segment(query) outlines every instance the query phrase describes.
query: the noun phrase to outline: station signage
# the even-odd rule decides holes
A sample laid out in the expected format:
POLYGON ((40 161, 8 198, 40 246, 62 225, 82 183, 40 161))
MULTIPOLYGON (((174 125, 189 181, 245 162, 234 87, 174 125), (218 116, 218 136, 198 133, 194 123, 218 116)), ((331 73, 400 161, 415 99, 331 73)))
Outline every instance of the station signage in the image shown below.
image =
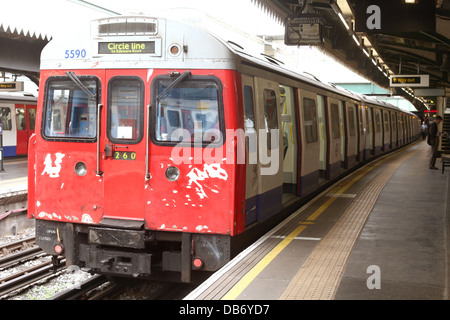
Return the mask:
POLYGON ((14 81, 16 82, 0 82, 0 92, 8 92, 23 91, 24 89, 24 82, 20 81, 21 82, 14 81))
POLYGON ((98 42, 98 53, 101 54, 155 54, 156 45, 154 41, 134 41, 130 42, 98 42))
POLYGON ((390 78, 390 87, 428 87, 429 85, 429 75, 391 75, 390 78))

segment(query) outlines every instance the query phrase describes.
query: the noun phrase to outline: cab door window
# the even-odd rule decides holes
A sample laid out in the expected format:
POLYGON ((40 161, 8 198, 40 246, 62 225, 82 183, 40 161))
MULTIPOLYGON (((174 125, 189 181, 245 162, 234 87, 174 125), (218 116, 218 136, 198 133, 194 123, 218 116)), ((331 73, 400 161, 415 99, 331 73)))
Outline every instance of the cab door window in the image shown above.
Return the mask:
POLYGON ((127 144, 135 144, 141 142, 143 135, 144 101, 144 84, 140 78, 130 77, 117 77, 110 80, 108 90, 108 137, 111 142, 127 144))

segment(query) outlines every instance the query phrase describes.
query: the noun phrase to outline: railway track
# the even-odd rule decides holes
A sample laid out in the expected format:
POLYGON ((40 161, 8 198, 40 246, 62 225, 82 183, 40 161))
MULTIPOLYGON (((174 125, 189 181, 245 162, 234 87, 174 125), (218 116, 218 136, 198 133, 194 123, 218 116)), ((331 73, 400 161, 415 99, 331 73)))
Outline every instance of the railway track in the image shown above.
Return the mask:
POLYGON ((0 297, 7 295, 11 293, 16 290, 28 287, 30 285, 50 276, 55 275, 56 272, 61 271, 65 268, 65 260, 61 260, 59 266, 55 269, 51 261, 45 262, 37 265, 15 273, 7 277, 0 279, 0 297))

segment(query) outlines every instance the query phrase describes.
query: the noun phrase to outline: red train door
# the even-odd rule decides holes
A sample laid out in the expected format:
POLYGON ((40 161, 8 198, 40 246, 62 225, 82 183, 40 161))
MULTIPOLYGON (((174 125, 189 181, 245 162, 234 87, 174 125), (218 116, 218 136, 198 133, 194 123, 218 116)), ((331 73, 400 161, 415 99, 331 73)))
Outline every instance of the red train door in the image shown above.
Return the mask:
POLYGON ((22 155, 27 153, 27 147, 28 135, 26 123, 27 123, 26 114, 26 109, 25 105, 20 105, 16 104, 15 106, 16 118, 17 139, 16 144, 16 154, 18 155, 22 155))
POLYGON ((28 123, 27 130, 27 146, 30 137, 34 132, 35 131, 36 111, 36 106, 34 105, 27 105, 27 120, 28 118, 27 125, 28 123))
POLYGON ((142 78, 131 75, 118 76, 117 72, 107 71, 106 75, 108 82, 107 102, 104 106, 102 112, 106 117, 106 125, 101 126, 102 133, 100 150, 105 150, 105 157, 102 167, 104 183, 104 195, 105 199, 103 219, 117 219, 132 220, 139 224, 144 221, 144 195, 145 173, 145 146, 146 140, 144 136, 144 98, 145 86, 142 78))

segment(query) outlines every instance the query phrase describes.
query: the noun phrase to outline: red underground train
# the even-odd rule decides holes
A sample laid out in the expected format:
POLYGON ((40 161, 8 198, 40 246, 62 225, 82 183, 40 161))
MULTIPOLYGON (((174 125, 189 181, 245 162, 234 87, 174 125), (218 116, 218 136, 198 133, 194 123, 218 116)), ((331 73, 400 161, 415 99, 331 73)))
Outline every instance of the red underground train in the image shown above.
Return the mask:
POLYGON ((192 270, 216 271, 230 260, 233 240, 237 235, 252 232, 253 227, 280 213, 283 208, 315 192, 320 186, 369 159, 412 142, 420 133, 420 122, 416 117, 397 108, 335 87, 282 68, 271 58, 250 56, 232 43, 227 43, 196 27, 164 19, 122 16, 93 21, 89 31, 61 39, 53 39, 42 52, 40 84, 35 133, 29 141, 29 218, 36 218, 36 241, 48 254, 65 256, 68 263, 97 272, 117 276, 151 277, 162 272, 180 275, 183 282, 189 282, 192 270))

